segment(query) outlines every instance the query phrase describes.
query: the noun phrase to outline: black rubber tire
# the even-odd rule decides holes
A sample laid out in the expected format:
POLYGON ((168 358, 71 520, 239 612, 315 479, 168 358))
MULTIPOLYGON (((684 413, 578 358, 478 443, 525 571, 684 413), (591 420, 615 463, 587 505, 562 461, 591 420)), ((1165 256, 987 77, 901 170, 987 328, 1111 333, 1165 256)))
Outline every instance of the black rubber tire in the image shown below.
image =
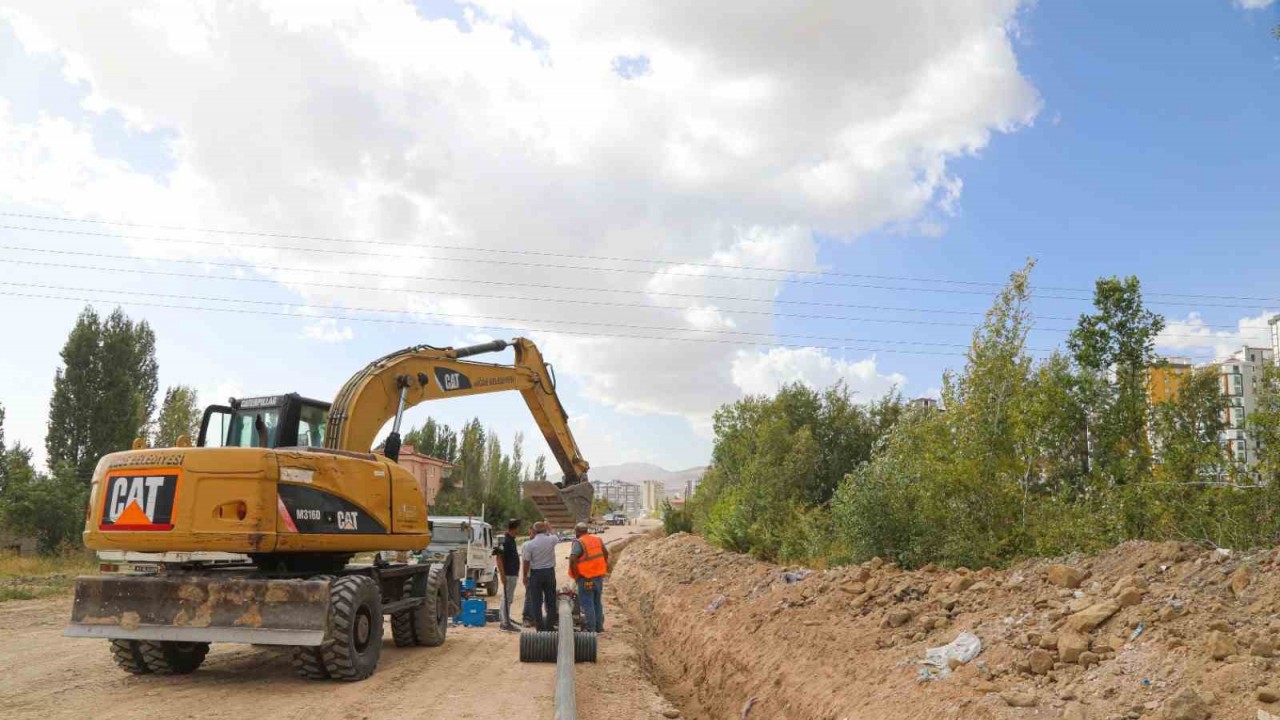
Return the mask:
POLYGON ((497 597, 500 591, 499 584, 499 580, 495 571, 494 578, 485 584, 486 594, 490 597, 497 597))
POLYGON ((329 636, 319 648, 329 678, 344 681, 356 681, 368 678, 376 670, 383 643, 383 625, 380 589, 373 579, 360 575, 340 577, 331 583, 329 616, 330 624, 329 636))
MULTIPOLYGON (((390 618, 393 640, 396 647, 409 647, 417 644, 416 635, 414 631, 414 609, 409 609, 393 613, 390 618)), ((413 596, 413 578, 405 580, 402 599, 413 596)))
POLYGON ((151 671, 139 649, 139 641, 122 639, 111 639, 109 643, 114 662, 123 670, 134 675, 150 674, 151 671))
POLYGON ((313 680, 328 680, 329 676, 320 648, 316 646, 293 646, 291 660, 292 665, 296 673, 303 678, 313 680))
POLYGON ((210 643, 204 642, 142 641, 138 641, 137 648, 152 673, 159 675, 171 675, 190 674, 200 667, 209 651, 210 643))
POLYGON ((414 636, 417 644, 421 646, 433 647, 442 645, 446 639, 449 617, 449 597, 448 576, 444 565, 433 565, 428 573, 425 602, 412 611, 414 636))
MULTIPOLYGON (((311 680, 328 680, 329 678, 319 646, 292 646, 291 663, 296 673, 303 678, 311 680)), ((308 578, 312 580, 323 580, 332 582, 335 577, 327 575, 321 575, 308 578)))

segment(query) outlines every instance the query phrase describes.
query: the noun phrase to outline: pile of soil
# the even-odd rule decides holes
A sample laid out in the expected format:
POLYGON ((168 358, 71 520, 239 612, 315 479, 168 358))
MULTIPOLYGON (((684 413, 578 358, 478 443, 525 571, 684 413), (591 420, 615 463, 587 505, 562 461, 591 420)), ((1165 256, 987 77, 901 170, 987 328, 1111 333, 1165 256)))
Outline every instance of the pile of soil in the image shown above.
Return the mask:
POLYGON ((612 576, 617 599, 636 626, 643 661, 663 691, 690 718, 872 719, 877 718, 1067 718, 1071 720, 1252 718, 1280 718, 1280 679, 1272 673, 1280 659, 1280 575, 1275 552, 1245 554, 1176 543, 1127 543, 1094 557, 1075 556, 1026 562, 1006 570, 925 568, 908 572, 876 559, 861 565, 815 571, 777 566, 714 548, 695 536, 679 535, 633 542, 612 576), (925 649, 948 644, 966 630, 982 640, 981 654, 939 679, 921 679, 925 649))

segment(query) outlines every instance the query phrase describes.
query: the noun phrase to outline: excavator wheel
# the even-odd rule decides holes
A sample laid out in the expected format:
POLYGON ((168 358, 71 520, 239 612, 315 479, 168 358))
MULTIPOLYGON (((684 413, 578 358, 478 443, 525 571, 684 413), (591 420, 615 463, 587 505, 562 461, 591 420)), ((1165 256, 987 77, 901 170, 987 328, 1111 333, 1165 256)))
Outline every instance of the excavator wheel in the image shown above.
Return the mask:
POLYGON ((296 673, 303 678, 314 680, 328 680, 329 676, 319 647, 299 646, 293 646, 292 651, 291 663, 296 673))
POLYGON ((202 664, 210 648, 209 642, 138 641, 139 650, 151 672, 158 675, 175 675, 192 673, 202 664))
MULTIPOLYGON (((394 643, 398 647, 407 647, 416 645, 417 641, 414 629, 414 609, 408 609, 391 614, 391 626, 394 643)), ((411 577, 405 581, 402 597, 407 598, 413 596, 413 581, 411 577)))
POLYGON ((446 638, 449 616, 449 598, 448 575, 444 565, 434 565, 429 571, 426 587, 426 597, 424 603, 412 611, 412 624, 417 645, 433 647, 442 645, 446 638))
POLYGON ((139 648, 140 641, 121 639, 114 639, 109 642, 114 662, 123 670, 129 673, 137 675, 149 674, 151 670, 148 666, 139 648))
MULTIPOLYGON (((320 647, 314 646, 294 646, 292 650, 291 663, 296 673, 301 677, 312 680, 328 680, 329 676, 320 647)), ((313 580, 322 580, 333 581, 333 576, 322 576, 309 578, 313 580)))
POLYGON ((356 681, 368 678, 375 670, 380 656, 383 639, 383 627, 380 589, 373 579, 360 575, 340 577, 330 584, 330 635, 320 647, 321 655, 330 678, 345 681, 356 681))
POLYGON ((205 642, 141 641, 137 640, 115 639, 110 642, 113 659, 120 668, 132 674, 139 674, 175 675, 192 673, 202 664, 208 652, 210 644, 205 642))

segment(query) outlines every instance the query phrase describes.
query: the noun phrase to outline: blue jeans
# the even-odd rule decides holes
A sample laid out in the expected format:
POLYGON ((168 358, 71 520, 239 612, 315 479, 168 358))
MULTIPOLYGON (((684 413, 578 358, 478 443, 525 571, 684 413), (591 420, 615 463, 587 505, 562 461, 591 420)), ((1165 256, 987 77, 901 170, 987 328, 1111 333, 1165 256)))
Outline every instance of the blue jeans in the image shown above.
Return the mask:
POLYGON ((586 631, 599 632, 604 630, 604 621, 605 617, 602 596, 604 581, 604 576, 590 579, 580 578, 577 581, 579 599, 582 611, 584 627, 586 631), (589 582, 592 587, 587 587, 589 582))

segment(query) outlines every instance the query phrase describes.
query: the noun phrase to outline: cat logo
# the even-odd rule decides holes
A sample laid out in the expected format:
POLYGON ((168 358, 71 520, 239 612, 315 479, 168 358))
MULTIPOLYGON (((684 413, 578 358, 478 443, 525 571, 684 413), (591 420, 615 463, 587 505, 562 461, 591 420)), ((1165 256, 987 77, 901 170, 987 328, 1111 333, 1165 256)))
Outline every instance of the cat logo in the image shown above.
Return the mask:
POLYGON ((355 511, 337 511, 337 525, 339 530, 349 530, 354 531, 358 529, 357 525, 358 521, 358 513, 355 511))
POLYGON ((471 389, 472 385, 470 379, 463 373, 453 370, 437 367, 435 370, 436 379, 441 389, 447 392, 452 391, 471 389))
POLYGON ((171 530, 175 495, 179 477, 178 472, 140 473, 125 472, 110 474, 106 478, 103 510, 99 529, 104 530, 117 530, 144 531, 171 530))

